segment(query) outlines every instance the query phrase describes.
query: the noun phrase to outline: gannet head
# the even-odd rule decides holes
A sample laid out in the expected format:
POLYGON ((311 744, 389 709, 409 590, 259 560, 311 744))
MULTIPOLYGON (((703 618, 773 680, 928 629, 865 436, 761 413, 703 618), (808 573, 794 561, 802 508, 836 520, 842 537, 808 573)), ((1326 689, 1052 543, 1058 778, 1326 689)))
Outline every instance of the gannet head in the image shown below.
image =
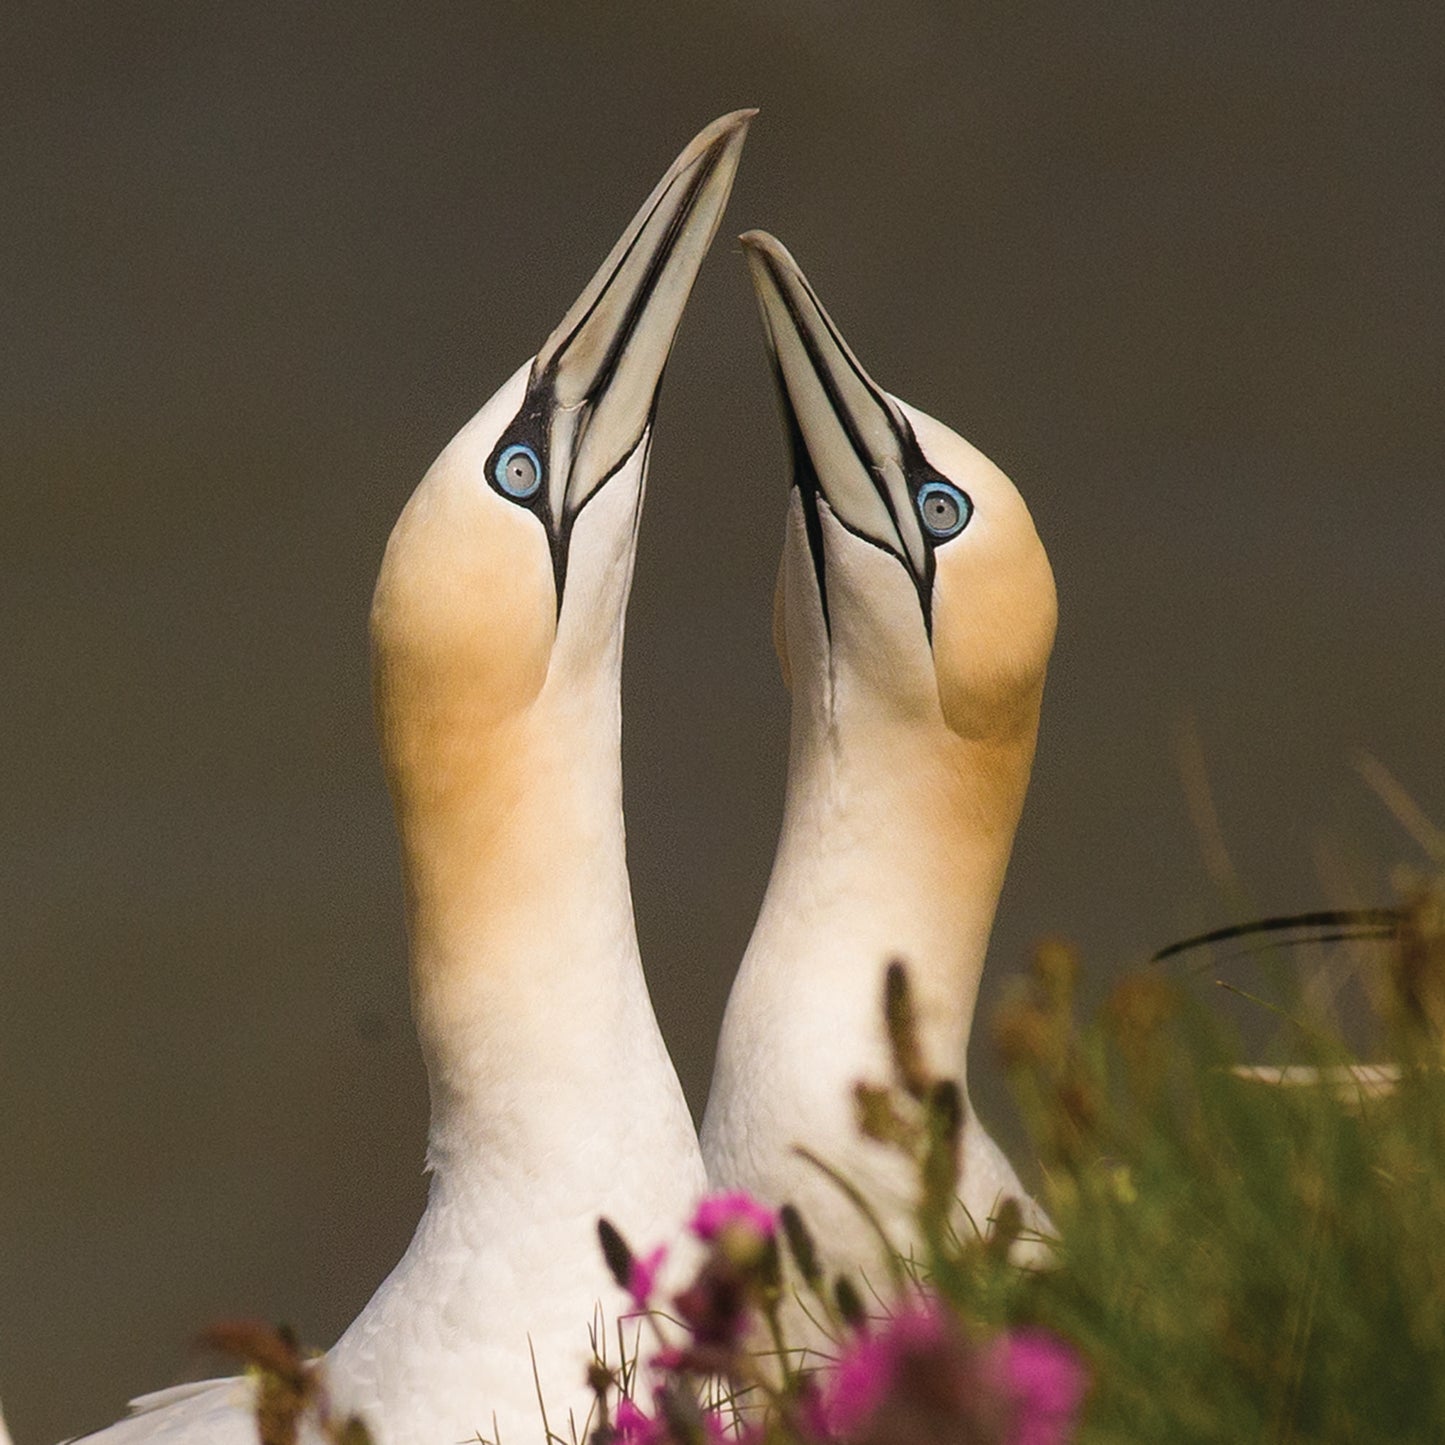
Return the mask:
POLYGON ((775 637, 785 678, 796 694, 805 687, 822 724, 832 732, 883 727, 993 744, 1021 743, 1031 759, 1044 678, 1056 625, 1056 598, 1050 565, 1024 501, 1008 478, 962 436, 879 388, 865 372, 789 253, 775 238, 756 230, 741 237, 757 291, 793 455, 794 487, 775 612, 775 637))
POLYGON ((486 759, 478 735, 524 721, 545 690, 560 701, 587 694, 584 682, 618 665, 656 397, 681 314, 728 197, 752 111, 738 111, 707 126, 678 156, 539 353, 516 372, 449 443, 417 487, 390 536, 376 589, 371 618, 377 708, 393 791, 401 807, 416 794, 463 786, 486 759))

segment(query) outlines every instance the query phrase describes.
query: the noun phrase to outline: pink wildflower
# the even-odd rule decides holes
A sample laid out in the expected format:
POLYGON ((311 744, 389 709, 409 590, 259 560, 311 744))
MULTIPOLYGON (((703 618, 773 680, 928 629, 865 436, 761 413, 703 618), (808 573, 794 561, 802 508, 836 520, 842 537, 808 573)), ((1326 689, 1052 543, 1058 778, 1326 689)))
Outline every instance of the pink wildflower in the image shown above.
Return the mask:
POLYGON ((879 1330, 860 1335, 835 1364, 816 1413, 827 1433, 847 1435, 869 1420, 899 1378, 905 1359, 914 1355, 934 1353, 949 1342, 952 1330, 948 1317, 937 1301, 931 1299, 913 1304, 883 1323, 879 1330))
POLYGON ((740 1435, 735 1432, 732 1426, 717 1409, 708 1409, 703 1414, 703 1426, 706 1439, 710 1445, 753 1445, 763 1439, 760 1425, 745 1431, 740 1435))
POLYGON ((1087 1383, 1086 1372, 1074 1352, 1058 1338, 1039 1330, 1013 1331, 981 1349, 971 1344, 943 1302, 926 1297, 913 1302, 872 1331, 858 1335, 828 1374, 817 1402, 805 1402, 804 1420, 816 1439, 848 1441, 852 1445, 922 1445, 926 1442, 966 1441, 976 1445, 1068 1445, 1087 1383))
POLYGON ((629 1264, 626 1287, 634 1305, 639 1309, 645 1309, 649 1303, 656 1285, 657 1277, 667 1257, 667 1246, 661 1245, 644 1256, 633 1255, 629 1264))
POLYGON ((705 1242, 713 1242, 727 1231, 738 1229, 755 1235, 762 1241, 771 1240, 775 1235, 778 1217, 776 1212, 761 1204, 744 1191, 732 1191, 707 1196, 700 1203, 690 1224, 691 1233, 705 1242))
POLYGON ((1063 1445, 1073 1437, 1075 1419, 1088 1385, 1087 1371, 1073 1350, 1056 1336, 1041 1330, 1016 1330, 1005 1335, 989 1350, 989 1367, 1014 1404, 1009 1445, 1063 1445))
POLYGON ((666 1426, 660 1421, 649 1418, 632 1400, 624 1398, 618 1401, 615 1417, 616 1440, 622 1445, 660 1445, 666 1438, 666 1426))

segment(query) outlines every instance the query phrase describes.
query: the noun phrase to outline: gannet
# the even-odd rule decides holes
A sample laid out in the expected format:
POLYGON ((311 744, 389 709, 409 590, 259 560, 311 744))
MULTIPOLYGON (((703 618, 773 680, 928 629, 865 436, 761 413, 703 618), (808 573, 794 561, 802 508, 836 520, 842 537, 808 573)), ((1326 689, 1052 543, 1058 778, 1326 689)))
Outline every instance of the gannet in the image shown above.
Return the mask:
MULTIPOLYGON (((634 1239, 665 1238, 677 1229, 706 1184, 694 1127, 651 1008, 636 942, 624 844, 620 762, 622 641, 657 393, 680 316, 729 194, 752 111, 738 111, 707 126, 673 163, 559 326, 443 450, 407 503, 385 549, 371 615, 376 714, 403 857, 414 1014, 430 1085, 429 1201, 406 1254, 324 1360, 336 1408, 361 1412, 379 1445, 450 1445, 472 1438, 543 1441, 542 1396, 551 1430, 565 1436, 586 1417, 589 1329, 599 1306, 610 1323, 624 1307, 597 1247, 596 1218, 604 1214, 634 1239)), ((182 1386, 137 1400, 132 1416, 88 1438, 92 1445, 255 1445, 250 1387, 232 1380, 182 1386)))
MULTIPOLYGON (((860 365, 789 253, 772 236, 753 231, 742 238, 759 302, 792 454, 793 475, 774 613, 774 639, 793 707, 784 818, 764 901, 727 1004, 701 1140, 712 1184, 798 1205, 831 1265, 858 1269, 882 1287, 875 1235, 837 1186, 794 1151, 801 1144, 860 1186, 901 1249, 912 1247, 909 1206, 917 1185, 897 1157, 857 1133, 852 1086, 891 1077, 882 1008, 886 967, 895 958, 909 968, 925 1062, 937 1076, 956 1079, 966 1100, 966 1051, 986 948, 1030 772, 1057 612, 1052 571, 1023 499, 999 469, 954 431, 877 387, 860 365)), ((968 1220, 983 1230, 1002 1195, 1017 1197, 1030 1225, 1043 1223, 1006 1158, 968 1109, 957 1192, 968 1220)))

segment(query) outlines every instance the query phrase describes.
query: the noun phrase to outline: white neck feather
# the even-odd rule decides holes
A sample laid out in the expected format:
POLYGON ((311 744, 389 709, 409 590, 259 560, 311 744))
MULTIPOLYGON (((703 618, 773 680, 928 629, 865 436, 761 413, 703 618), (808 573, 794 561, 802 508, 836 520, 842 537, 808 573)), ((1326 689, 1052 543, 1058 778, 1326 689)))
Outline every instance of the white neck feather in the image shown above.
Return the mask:
MULTIPOLYGON (((965 1055, 989 935, 1032 762, 1034 734, 993 742, 963 739, 937 728, 871 733, 830 729, 813 709, 796 706, 783 830, 762 910, 729 1001, 703 1134, 704 1155, 714 1184, 748 1188, 773 1201, 795 1200, 841 1264, 871 1256, 862 1222, 829 1182, 792 1152, 801 1143, 842 1169, 873 1197, 904 1243, 912 1181, 880 1147, 858 1138, 851 1091, 858 1080, 885 1082, 891 1073, 882 1015, 883 979, 889 961, 900 958, 909 969, 926 1060, 935 1072, 965 1085, 965 1055)), ((970 1180, 960 1181, 966 1205, 974 1209, 970 1180)))

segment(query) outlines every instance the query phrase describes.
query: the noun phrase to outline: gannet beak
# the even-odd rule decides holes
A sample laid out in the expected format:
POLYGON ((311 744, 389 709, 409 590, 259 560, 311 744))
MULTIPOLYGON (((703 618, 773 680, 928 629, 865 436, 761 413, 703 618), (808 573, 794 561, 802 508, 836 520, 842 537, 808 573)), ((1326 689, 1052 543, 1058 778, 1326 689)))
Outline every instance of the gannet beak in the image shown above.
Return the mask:
POLYGON ((552 404, 552 455, 571 457, 571 465, 554 469, 548 479, 550 514, 566 526, 591 496, 636 449, 649 429, 663 372, 687 300, 726 204, 753 109, 744 109, 714 120, 680 153, 617 242, 609 256, 542 347, 533 364, 528 393, 547 396, 552 404))
POLYGON ((760 305, 784 419, 792 444, 795 482, 807 507, 815 568, 823 585, 823 561, 816 512, 820 499, 848 529, 898 556, 922 591, 931 574, 931 555, 922 535, 908 479, 926 467, 908 422, 893 399, 872 381, 844 340, 791 255, 772 235, 752 230, 741 237, 760 305))

